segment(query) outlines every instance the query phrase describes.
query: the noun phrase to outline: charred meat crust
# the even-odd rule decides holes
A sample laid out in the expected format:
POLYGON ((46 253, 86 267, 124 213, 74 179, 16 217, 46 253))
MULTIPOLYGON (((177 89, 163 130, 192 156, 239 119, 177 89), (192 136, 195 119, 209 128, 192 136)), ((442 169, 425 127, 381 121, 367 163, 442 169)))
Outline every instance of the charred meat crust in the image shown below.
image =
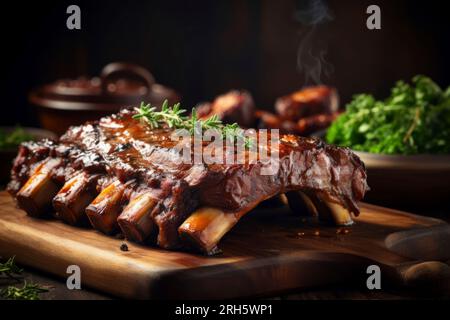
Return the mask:
MULTIPOLYGON (((169 249, 178 248, 183 245, 180 241, 179 226, 199 207, 213 207, 232 214, 239 212, 245 215, 246 209, 277 194, 298 190, 319 193, 322 199, 339 204, 355 215, 359 214, 357 203, 368 189, 364 164, 351 150, 328 145, 319 140, 288 135, 281 135, 279 151, 279 169, 275 175, 260 175, 262 164, 258 162, 250 165, 232 165, 180 164, 180 155, 173 151, 174 143, 170 138, 171 131, 167 129, 150 130, 146 125, 132 118, 133 111, 125 109, 119 113, 84 125, 70 128, 57 143, 47 140, 22 144, 13 166, 8 191, 17 197, 37 166, 49 158, 60 159, 60 164, 50 170, 51 179, 61 188, 72 178, 77 177, 89 179, 89 191, 92 195, 92 200, 113 182, 118 181, 124 188, 119 200, 114 197, 114 212, 102 220, 103 208, 91 208, 91 214, 100 213, 98 224, 107 234, 118 228, 110 216, 118 217, 118 224, 126 236, 134 240, 144 242, 156 233, 158 246, 169 249), (137 197, 145 193, 146 212, 137 212, 125 208, 137 197), (140 215, 132 217, 131 213, 140 215), (142 214, 145 220, 140 220, 142 214)), ((57 202, 65 204, 63 194, 57 202)), ((69 222, 75 224, 75 220, 69 222)))

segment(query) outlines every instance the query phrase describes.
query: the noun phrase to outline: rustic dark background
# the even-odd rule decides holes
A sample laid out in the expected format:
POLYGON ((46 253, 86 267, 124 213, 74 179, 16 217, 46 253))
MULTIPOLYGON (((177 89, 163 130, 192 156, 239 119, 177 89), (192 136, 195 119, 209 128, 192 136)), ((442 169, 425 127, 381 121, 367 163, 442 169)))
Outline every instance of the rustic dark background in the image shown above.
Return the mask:
POLYGON ((397 79, 408 79, 417 73, 427 74, 444 86, 450 85, 450 52, 448 11, 442 1, 337 1, 292 1, 168 1, 61 1, 17 2, 9 3, 0 22, 2 44, 2 109, 7 116, 0 117, 0 124, 37 124, 32 109, 27 103, 27 93, 37 85, 63 77, 75 77, 83 74, 96 75, 105 64, 114 61, 129 61, 148 67, 159 82, 174 88, 183 95, 183 104, 188 106, 233 88, 245 88, 252 92, 259 107, 271 108, 276 97, 308 84, 320 81, 337 86, 344 102, 357 92, 372 92, 382 98, 397 79), (66 28, 66 7, 71 4, 79 4, 82 12, 82 31, 71 31, 66 28), (382 30, 371 31, 366 28, 366 7, 371 4, 378 4, 382 11, 382 30), (324 23, 313 26, 305 26, 305 12, 316 18, 325 17, 324 23), (307 77, 319 73, 315 63, 322 53, 320 78, 307 77), (302 52, 301 66, 296 62, 300 47, 302 52), (328 5, 329 11, 325 14, 319 9, 328 5), (308 6, 312 3, 315 9, 308 12, 308 6))

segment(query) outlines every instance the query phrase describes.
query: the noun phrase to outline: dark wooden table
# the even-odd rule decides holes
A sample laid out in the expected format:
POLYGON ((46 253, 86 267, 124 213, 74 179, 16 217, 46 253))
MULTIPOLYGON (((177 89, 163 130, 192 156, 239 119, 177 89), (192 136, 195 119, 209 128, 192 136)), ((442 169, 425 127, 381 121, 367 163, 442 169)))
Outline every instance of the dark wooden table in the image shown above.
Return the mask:
MULTIPOLYGON (((352 284, 341 286, 333 286, 321 288, 317 288, 295 292, 282 293, 262 298, 280 300, 294 300, 343 299, 366 300, 387 300, 433 298, 450 298, 450 293, 437 296, 431 296, 426 294, 419 295, 406 291, 396 291, 392 289, 370 290, 352 284)), ((26 268, 23 274, 23 280, 36 283, 49 288, 49 292, 41 294, 41 299, 51 299, 64 300, 69 299, 78 300, 93 299, 97 300, 114 299, 114 297, 83 287, 79 290, 69 290, 66 285, 65 280, 50 275, 37 270, 26 268)), ((408 211, 438 218, 450 222, 450 205, 445 207, 432 210, 425 210, 421 209, 408 211)), ((3 281, 6 279, 0 279, 0 290, 7 285, 13 285, 22 286, 21 280, 17 282, 3 281)), ((450 261, 446 262, 450 265, 450 261)))
MULTIPOLYGON (((443 298, 450 298, 450 293, 446 296, 430 296, 425 294, 420 296, 406 291, 384 290, 377 290, 371 291, 367 289, 362 289, 351 285, 349 286, 334 286, 304 290, 297 292, 290 292, 260 298, 272 300, 332 300, 336 299, 343 300, 393 300, 416 299, 443 298)), ((49 288, 49 291, 40 295, 41 299, 48 300, 101 300, 116 299, 114 297, 88 289, 84 288, 80 290, 71 290, 67 289, 65 282, 58 278, 56 278, 51 275, 45 274, 40 271, 27 269, 23 274, 25 280, 29 282, 38 283, 43 286, 49 288)), ((0 282, 0 290, 7 284, 0 282)), ((17 286, 21 286, 22 282, 17 282, 17 286)), ((14 285, 14 282, 9 282, 8 285, 14 285)))

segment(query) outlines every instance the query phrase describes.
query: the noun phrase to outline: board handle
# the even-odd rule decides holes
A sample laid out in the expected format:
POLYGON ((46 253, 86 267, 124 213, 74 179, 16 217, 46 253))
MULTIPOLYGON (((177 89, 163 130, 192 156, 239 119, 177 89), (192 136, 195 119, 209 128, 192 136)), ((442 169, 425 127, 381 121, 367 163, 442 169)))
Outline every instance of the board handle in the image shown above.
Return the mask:
POLYGON ((448 264, 438 261, 426 261, 424 262, 418 262, 401 265, 396 267, 399 283, 402 287, 414 290, 415 293, 438 296, 450 296, 450 267, 448 264))

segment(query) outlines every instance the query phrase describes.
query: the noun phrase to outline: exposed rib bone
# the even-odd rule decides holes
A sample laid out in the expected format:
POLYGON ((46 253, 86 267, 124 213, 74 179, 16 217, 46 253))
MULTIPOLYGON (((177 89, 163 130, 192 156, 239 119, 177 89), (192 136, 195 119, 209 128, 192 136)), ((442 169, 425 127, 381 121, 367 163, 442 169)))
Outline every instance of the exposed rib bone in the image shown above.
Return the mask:
POLYGON ((239 220, 243 216, 257 205, 253 204, 238 212, 226 212, 218 208, 206 207, 199 208, 188 217, 178 229, 180 237, 190 240, 199 250, 206 254, 211 255, 220 251, 217 246, 218 243, 221 239, 239 220))
POLYGON ((196 246, 202 251, 207 254, 213 254, 218 251, 217 244, 224 235, 237 223, 238 219, 235 214, 225 212, 220 209, 209 207, 202 207, 189 216, 179 228, 179 233, 181 237, 193 241, 196 246))
POLYGON ((107 234, 110 234, 117 230, 118 226, 117 219, 120 213, 122 205, 122 198, 125 188, 120 181, 115 181, 107 186, 93 201, 86 209, 86 213, 92 225, 95 229, 107 234))
POLYGON ((353 224, 352 215, 346 208, 331 201, 325 200, 319 195, 308 191, 307 196, 311 201, 317 210, 319 219, 326 223, 331 223, 338 226, 348 226, 353 224))
POLYGON ((19 191, 16 196, 19 207, 26 211, 28 215, 36 217, 51 213, 51 204, 53 198, 58 191, 59 187, 57 183, 51 179, 51 170, 60 164, 61 160, 52 158, 45 161, 38 165, 34 172, 24 185, 19 191))
POLYGON ((339 204, 327 201, 325 202, 331 213, 331 215, 336 225, 341 226, 348 226, 353 224, 352 214, 345 208, 343 207, 339 204))
POLYGON ((147 238, 149 234, 151 234, 155 227, 154 222, 151 216, 151 212, 158 202, 148 193, 144 193, 132 198, 118 218, 118 223, 122 231, 127 239, 138 242, 144 242, 147 238))
POLYGON ((318 216, 319 214, 317 209, 309 196, 304 193, 305 192, 298 191, 298 193, 302 199, 309 213, 314 216, 318 216))
MULTIPOLYGON (((242 216, 254 207, 250 207, 237 213, 230 212, 226 212, 220 209, 211 207, 203 207, 198 209, 187 218, 178 230, 179 234, 182 239, 190 240, 198 249, 207 254, 213 254, 218 251, 217 244, 221 239, 237 222, 242 216)), ((312 192, 305 193, 297 191, 296 201, 302 202, 306 210, 312 215, 319 216, 320 219, 327 222, 331 222, 337 225, 343 225, 347 226, 353 223, 351 214, 348 210, 341 206, 330 201, 324 200, 318 195, 312 192)))
POLYGON ((286 194, 284 193, 282 193, 277 196, 276 196, 283 205, 288 206, 289 204, 289 202, 286 194))
POLYGON ((99 177, 97 176, 88 176, 87 173, 83 172, 67 181, 58 193, 53 200, 53 205, 56 211, 57 216, 68 223, 74 225, 84 223, 86 219, 85 209, 94 198, 95 196, 93 185, 99 177))
POLYGON ((302 216, 317 216, 318 214, 317 210, 310 198, 307 195, 300 191, 291 191, 286 193, 288 204, 290 208, 293 212, 302 216))

